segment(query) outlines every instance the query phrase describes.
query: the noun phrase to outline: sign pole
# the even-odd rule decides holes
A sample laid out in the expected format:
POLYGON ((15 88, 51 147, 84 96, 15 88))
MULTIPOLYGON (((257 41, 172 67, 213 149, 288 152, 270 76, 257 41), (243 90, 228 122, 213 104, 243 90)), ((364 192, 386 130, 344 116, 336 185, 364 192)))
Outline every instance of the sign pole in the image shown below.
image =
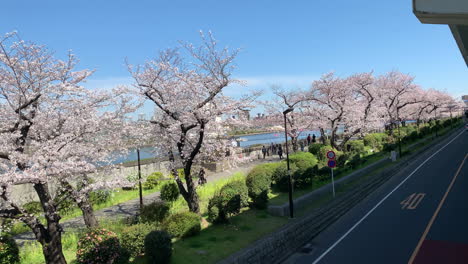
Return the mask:
POLYGON ((335 192, 334 179, 333 172, 333 168, 331 168, 331 175, 332 181, 333 195, 334 199, 335 197, 335 192))

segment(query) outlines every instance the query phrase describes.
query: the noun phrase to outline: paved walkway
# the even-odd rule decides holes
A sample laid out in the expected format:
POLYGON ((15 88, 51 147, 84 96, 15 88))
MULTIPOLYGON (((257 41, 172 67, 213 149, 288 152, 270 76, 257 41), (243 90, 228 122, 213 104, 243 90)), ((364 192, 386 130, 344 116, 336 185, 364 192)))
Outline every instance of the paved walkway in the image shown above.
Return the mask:
MULTIPOLYGON (((96 211, 95 214, 98 219, 113 219, 122 218, 134 215, 139 211, 139 198, 137 198, 132 200, 96 211)), ((278 155, 270 156, 265 159, 256 159, 248 163, 245 163, 238 167, 215 173, 207 171, 207 182, 211 182, 230 177, 233 173, 237 172, 248 173, 255 165, 267 162, 279 161, 278 155)), ((85 227, 82 216, 79 216, 72 219, 67 220, 61 223, 65 231, 73 230, 85 227)), ((14 237, 18 244, 22 245, 26 242, 35 240, 34 234, 31 231, 17 235, 14 237)), ((159 199, 160 192, 154 192, 154 193, 144 196, 144 204, 147 204, 159 199)))

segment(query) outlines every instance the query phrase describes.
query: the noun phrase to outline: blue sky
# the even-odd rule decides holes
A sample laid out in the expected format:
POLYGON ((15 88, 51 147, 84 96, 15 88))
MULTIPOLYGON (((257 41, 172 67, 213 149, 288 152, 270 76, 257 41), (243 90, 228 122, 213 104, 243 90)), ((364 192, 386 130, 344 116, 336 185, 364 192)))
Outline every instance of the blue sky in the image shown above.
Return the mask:
MULTIPOLYGON (((416 82, 424 87, 445 90, 455 96, 468 93, 466 86, 468 82, 467 68, 447 25, 422 25, 412 13, 411 0, 379 1, 361 0, 265 1, 192 1, 173 0, 169 1, 109 1, 97 0, 55 1, 15 0, 2 3, 2 14, 0 18, 0 35, 17 29, 23 39, 46 45, 62 58, 70 48, 80 60, 79 68, 87 68, 97 70, 86 85, 90 87, 110 87, 114 85, 132 83, 124 63, 126 57, 133 64, 141 63, 155 55, 156 51, 177 45, 178 39, 196 43, 199 39, 198 32, 211 30, 222 45, 243 49, 237 60, 236 77, 247 80, 246 91, 250 88, 268 89, 272 85, 280 85, 287 89, 306 88, 322 74, 331 71, 343 77, 354 73, 373 70, 377 74, 398 70, 416 76, 416 82)), ((227 93, 237 94, 240 89, 230 88, 227 93)), ((148 105, 145 111, 150 112, 148 105)))

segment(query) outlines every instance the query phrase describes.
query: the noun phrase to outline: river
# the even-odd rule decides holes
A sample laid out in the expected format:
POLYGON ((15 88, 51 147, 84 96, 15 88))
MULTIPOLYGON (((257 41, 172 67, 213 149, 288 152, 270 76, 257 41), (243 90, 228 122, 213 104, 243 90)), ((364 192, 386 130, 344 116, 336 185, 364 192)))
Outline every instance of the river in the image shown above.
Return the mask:
MULTIPOLYGON (((244 140, 240 142, 240 147, 245 148, 253 145, 257 145, 262 144, 269 145, 272 143, 276 144, 285 142, 284 137, 284 132, 275 132, 273 133, 268 133, 248 135, 239 136, 235 136, 232 138, 238 139, 240 138, 244 140)), ((137 160, 137 154, 136 149, 131 149, 126 156, 115 156, 118 157, 114 160, 113 164, 118 164, 124 162, 134 161, 137 160)), ((144 159, 151 158, 155 157, 154 148, 152 147, 144 147, 140 149, 140 159, 144 159)), ((304 131, 300 133, 299 139, 303 139, 307 138, 308 134, 316 134, 317 140, 320 135, 319 131, 304 131)), ((287 139, 290 140, 290 137, 287 139)))

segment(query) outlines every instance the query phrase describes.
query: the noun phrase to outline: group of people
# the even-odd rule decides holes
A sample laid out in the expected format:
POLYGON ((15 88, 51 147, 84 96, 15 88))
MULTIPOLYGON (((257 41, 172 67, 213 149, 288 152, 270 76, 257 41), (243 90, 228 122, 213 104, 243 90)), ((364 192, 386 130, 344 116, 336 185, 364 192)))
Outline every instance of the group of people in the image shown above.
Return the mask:
MULTIPOLYGON (((267 147, 266 148, 264 144, 262 147, 263 160, 264 159, 268 156, 272 155, 278 155, 281 160, 283 157, 283 149, 281 144, 275 144, 271 143, 271 145, 267 147)), ((310 134, 306 137, 308 147, 311 143, 316 143, 316 137, 314 133, 312 136, 312 138, 310 134)), ((301 141, 300 143, 301 151, 304 151, 304 142, 301 141)))
POLYGON ((271 145, 267 147, 263 146, 262 147, 263 160, 266 156, 270 156, 270 152, 271 154, 272 155, 278 155, 281 160, 283 157, 283 149, 281 144, 275 144, 271 143, 271 145))
POLYGON ((316 136, 314 133, 312 137, 311 136, 309 133, 307 137, 307 142, 308 146, 312 143, 316 143, 316 136))

